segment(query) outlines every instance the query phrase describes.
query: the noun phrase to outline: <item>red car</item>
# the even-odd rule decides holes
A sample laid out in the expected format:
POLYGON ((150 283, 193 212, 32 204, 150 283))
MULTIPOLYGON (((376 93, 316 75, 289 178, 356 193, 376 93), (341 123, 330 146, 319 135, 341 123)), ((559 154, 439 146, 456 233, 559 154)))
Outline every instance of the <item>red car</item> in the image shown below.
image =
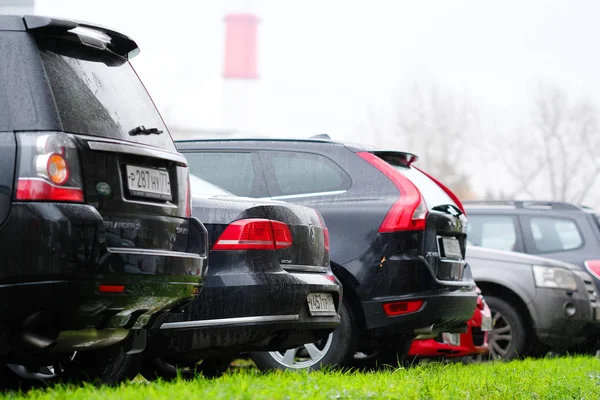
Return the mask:
POLYGON ((466 333, 460 334, 443 334, 431 339, 414 340, 409 351, 409 357, 460 357, 476 355, 483 355, 488 353, 488 332, 492 330, 492 321, 491 312, 482 295, 480 290, 477 289, 479 294, 475 311, 473 317, 468 323, 468 329, 466 333))

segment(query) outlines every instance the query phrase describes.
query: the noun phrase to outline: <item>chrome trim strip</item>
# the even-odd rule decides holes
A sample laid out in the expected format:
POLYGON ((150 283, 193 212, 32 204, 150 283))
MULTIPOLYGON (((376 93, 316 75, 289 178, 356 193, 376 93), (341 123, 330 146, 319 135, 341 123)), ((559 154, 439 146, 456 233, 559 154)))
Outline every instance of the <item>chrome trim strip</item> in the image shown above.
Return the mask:
POLYGON ((132 248, 112 247, 108 247, 107 250, 112 253, 145 256, 157 256, 170 257, 189 258, 202 259, 203 257, 198 254, 194 253, 189 253, 170 251, 166 250, 146 249, 132 248))
POLYGON ((169 152, 157 149, 153 149, 143 146, 135 144, 125 144, 120 142, 108 141, 94 139, 86 141, 91 150, 100 151, 122 153, 165 159, 176 162, 185 166, 187 166, 187 160, 183 155, 169 152))
MULTIPOLYGON (((272 199, 278 200, 283 199, 290 199, 310 197, 325 196, 341 194, 342 194, 348 191, 346 190, 339 190, 335 191, 323 192, 311 193, 307 193, 290 195, 274 196, 270 197, 271 200, 272 199)), ((264 197, 266 198, 260 198, 263 199, 269 199, 268 197, 264 197)))
POLYGON ((297 315, 269 315, 267 316, 261 316, 241 317, 192 321, 172 322, 163 323, 159 329, 193 328, 198 327, 206 327, 230 325, 235 325, 262 322, 275 322, 298 321, 300 317, 297 315))
POLYGON ((328 268, 327 267, 317 266, 301 265, 285 264, 280 264, 282 268, 286 271, 291 272, 297 271, 298 272, 307 272, 324 273, 328 272, 328 268))

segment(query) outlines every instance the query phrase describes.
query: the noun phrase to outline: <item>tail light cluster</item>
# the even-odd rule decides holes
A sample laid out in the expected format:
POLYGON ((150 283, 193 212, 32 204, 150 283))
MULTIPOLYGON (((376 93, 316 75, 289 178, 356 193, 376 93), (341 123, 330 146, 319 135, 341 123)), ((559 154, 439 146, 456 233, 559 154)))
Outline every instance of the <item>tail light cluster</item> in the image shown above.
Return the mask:
POLYGON ((45 201, 68 202, 84 202, 84 197, 79 160, 75 144, 70 137, 62 133, 22 133, 17 135, 19 156, 17 170, 18 181, 16 186, 15 199, 19 201, 45 201))
POLYGON ((211 249, 214 250, 274 250, 287 248, 292 245, 292 235, 288 225, 282 222, 265 219, 243 219, 234 222, 227 226, 211 249))
POLYGON ((426 226, 426 218, 428 213, 428 209, 425 201, 417 187, 406 177, 400 173, 392 166, 382 159, 372 153, 366 152, 358 152, 356 154, 372 165, 389 178, 399 190, 400 196, 398 200, 393 205, 386 216, 379 229, 379 232, 412 231, 417 230, 424 230, 426 226))
POLYGON ((323 232, 324 238, 324 246, 327 252, 331 251, 330 250, 330 239, 328 229, 323 219, 321 214, 317 211, 316 211, 318 215, 321 227, 323 232))

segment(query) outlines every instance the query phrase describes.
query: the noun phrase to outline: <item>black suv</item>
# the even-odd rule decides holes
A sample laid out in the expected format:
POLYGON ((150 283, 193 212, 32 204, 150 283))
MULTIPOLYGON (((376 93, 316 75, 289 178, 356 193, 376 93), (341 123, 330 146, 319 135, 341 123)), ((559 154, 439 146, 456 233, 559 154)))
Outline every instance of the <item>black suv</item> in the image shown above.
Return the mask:
POLYGON ((0 245, 0 385, 9 386, 21 383, 23 376, 85 375, 88 379, 98 378, 104 382, 116 382, 137 374, 135 354, 145 349, 146 328, 152 328, 162 312, 183 306, 196 296, 204 272, 207 241, 206 228, 196 219, 192 219, 188 169, 185 158, 178 152, 154 104, 128 61, 138 50, 136 43, 122 34, 92 25, 37 16, 0 16, 0 245))
POLYGON ((413 166, 416 156, 402 152, 377 150, 323 139, 295 140, 195 140, 177 142, 178 149, 187 157, 191 173, 240 196, 277 199, 313 207, 321 213, 330 232, 331 244, 331 268, 343 285, 343 301, 340 308, 341 324, 331 337, 315 348, 325 354, 317 365, 294 363, 294 356, 286 359, 290 352, 282 351, 253 354, 254 360, 260 368, 318 367, 325 364, 348 364, 356 353, 381 362, 387 355, 392 363, 400 352, 406 352, 412 339, 418 336, 431 338, 441 332, 464 332, 476 306, 477 296, 470 271, 464 260, 466 233, 466 219, 459 200, 444 186, 413 166))

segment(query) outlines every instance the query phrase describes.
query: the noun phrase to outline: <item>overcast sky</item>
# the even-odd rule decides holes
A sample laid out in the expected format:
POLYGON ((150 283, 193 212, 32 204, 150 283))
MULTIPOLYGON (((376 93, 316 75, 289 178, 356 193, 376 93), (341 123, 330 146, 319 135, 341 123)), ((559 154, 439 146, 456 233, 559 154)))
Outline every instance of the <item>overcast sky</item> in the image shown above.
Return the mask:
POLYGON ((182 0, 163 1, 153 0, 36 0, 36 13, 86 20, 113 27, 130 35, 138 42, 142 53, 132 61, 170 126, 186 126, 201 129, 235 128, 267 135, 302 136, 328 132, 333 138, 368 141, 367 107, 372 107, 385 127, 391 117, 387 111, 394 95, 410 82, 434 84, 471 99, 477 107, 490 140, 498 140, 490 136, 513 128, 516 122, 528 116, 532 91, 539 80, 556 82, 575 95, 589 96, 598 101, 600 60, 594 44, 600 37, 600 2, 591 0, 545 1, 540 0, 491 2, 478 0, 428 1, 375 0, 256 0, 252 1, 182 0), (224 118, 223 110, 227 105, 222 75, 225 12, 248 8, 259 16, 259 81, 245 84, 252 94, 252 119, 239 126, 224 118))
POLYGON ((492 2, 458 0, 448 1, 352 0, 268 0, 256 1, 176 0, 171 1, 127 0, 36 0, 36 12, 88 20, 122 30, 134 37, 143 51, 134 64, 171 123, 185 123, 202 128, 221 127, 223 19, 226 10, 249 6, 261 19, 259 30, 259 73, 261 78, 256 91, 260 120, 257 126, 266 133, 297 134, 308 132, 327 132, 339 136, 355 130, 367 104, 386 103, 395 87, 407 81, 433 82, 473 97, 486 112, 501 120, 518 111, 533 84, 541 78, 555 80, 574 90, 595 95, 600 87, 598 75, 599 58, 592 45, 600 36, 599 14, 600 3, 592 1, 514 1, 492 2))

